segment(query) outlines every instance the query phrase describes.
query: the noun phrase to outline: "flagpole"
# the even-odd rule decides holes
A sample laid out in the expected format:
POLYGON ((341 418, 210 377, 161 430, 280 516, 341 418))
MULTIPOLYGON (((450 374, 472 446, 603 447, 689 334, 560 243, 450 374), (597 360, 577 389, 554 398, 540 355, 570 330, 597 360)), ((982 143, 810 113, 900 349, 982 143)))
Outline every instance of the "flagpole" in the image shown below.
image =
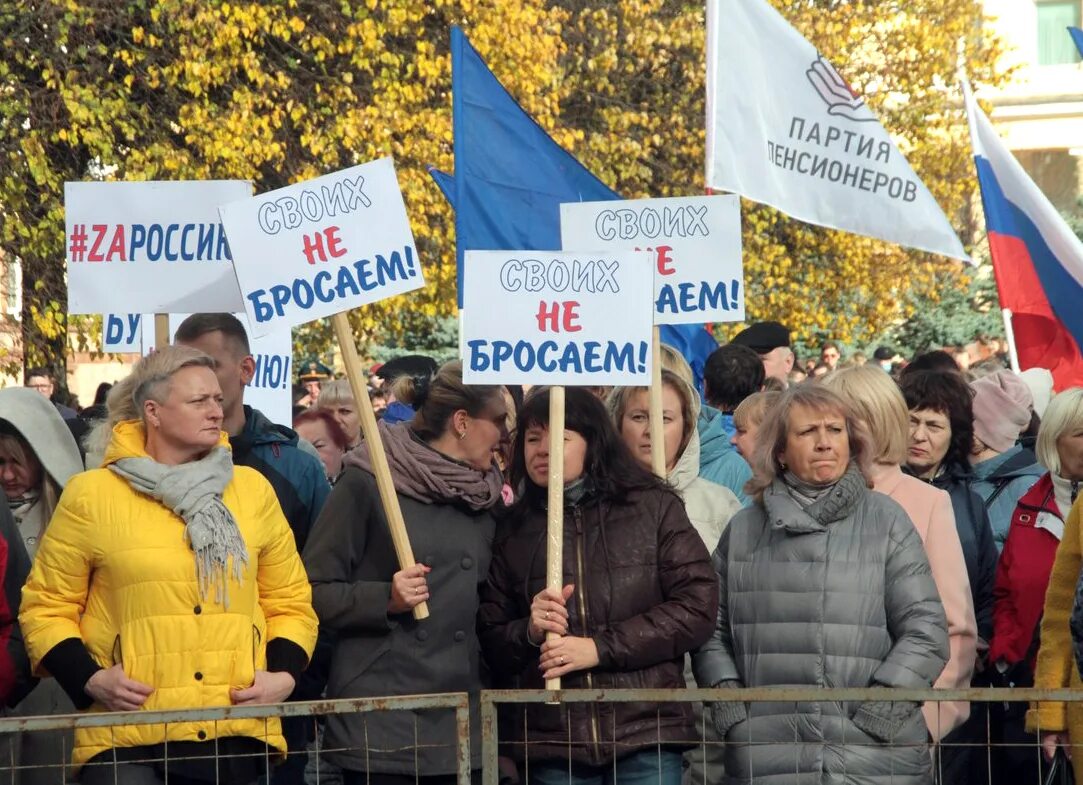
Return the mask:
POLYGON ((1008 308, 1002 308, 1002 315, 1004 324, 1006 340, 1008 345, 1011 370, 1016 373, 1020 373, 1020 368, 1013 327, 1012 322, 1012 311, 1008 308))

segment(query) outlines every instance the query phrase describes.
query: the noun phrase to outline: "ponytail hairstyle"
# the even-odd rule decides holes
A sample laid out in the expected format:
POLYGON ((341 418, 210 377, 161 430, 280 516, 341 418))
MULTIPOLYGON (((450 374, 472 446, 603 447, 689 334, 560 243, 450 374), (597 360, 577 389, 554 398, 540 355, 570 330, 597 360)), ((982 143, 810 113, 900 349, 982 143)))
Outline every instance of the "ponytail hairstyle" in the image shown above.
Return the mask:
POLYGON ((409 427, 425 442, 431 442, 441 437, 452 425, 451 421, 455 411, 464 410, 470 417, 479 417, 494 400, 502 400, 503 388, 497 385, 467 385, 462 381, 462 362, 457 360, 443 364, 434 375, 404 375, 397 378, 392 386, 392 393, 397 400, 412 407, 415 413, 409 427))

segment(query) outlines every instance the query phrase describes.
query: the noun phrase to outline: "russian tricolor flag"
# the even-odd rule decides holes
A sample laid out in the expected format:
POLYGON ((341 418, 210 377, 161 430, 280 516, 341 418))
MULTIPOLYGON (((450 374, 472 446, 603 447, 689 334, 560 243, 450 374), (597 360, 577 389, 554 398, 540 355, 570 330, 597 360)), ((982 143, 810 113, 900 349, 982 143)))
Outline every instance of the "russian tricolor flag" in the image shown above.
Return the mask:
POLYGON ((1040 366, 1053 372, 1055 390, 1083 385, 1083 244, 1001 141, 988 118, 977 104, 968 85, 964 80, 964 95, 994 270, 1001 307, 1010 310, 1016 348, 1021 370, 1040 366))

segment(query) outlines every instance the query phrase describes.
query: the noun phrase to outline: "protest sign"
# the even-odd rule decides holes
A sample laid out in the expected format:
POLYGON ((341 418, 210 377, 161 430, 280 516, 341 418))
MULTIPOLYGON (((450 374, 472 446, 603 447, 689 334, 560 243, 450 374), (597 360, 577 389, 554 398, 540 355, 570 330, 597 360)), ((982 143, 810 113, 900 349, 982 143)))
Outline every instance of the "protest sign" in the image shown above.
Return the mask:
POLYGON ((496 384, 621 385, 650 383, 651 302, 653 289, 652 258, 647 252, 626 251, 614 252, 467 251, 463 320, 464 379, 467 383, 496 384))
POLYGON ((103 314, 102 319, 102 350, 106 352, 129 353, 136 353, 141 351, 142 343, 142 328, 139 314, 103 314))
MULTIPOLYGON (((258 338, 249 337, 250 350, 255 362, 255 374, 245 389, 244 402, 261 412, 273 422, 290 427, 292 422, 292 339, 290 330, 284 329, 258 338)), ((134 331, 141 339, 141 346, 138 338, 134 351, 141 351, 145 355, 156 347, 155 324, 155 315, 151 314, 119 316, 128 325, 135 324, 134 331)), ((168 335, 171 344, 178 327, 190 314, 168 314, 168 335)), ((245 316, 242 312, 234 315, 243 321, 245 316)))
POLYGON ((230 249, 216 210, 216 206, 249 196, 252 186, 246 181, 69 182, 65 184, 65 215, 67 246, 68 310, 69 314, 210 311, 234 311, 243 307, 232 265, 230 249))
MULTIPOLYGON (((425 286, 404 203, 391 158, 384 158, 221 207, 219 211, 235 254, 235 269, 252 335, 258 337, 275 330, 329 316, 343 357, 347 378, 356 401, 362 429, 400 569, 416 564, 403 519, 347 315, 350 309, 425 286)), ((415 620, 429 617, 426 602, 413 607, 415 620)))
POLYGON ((391 158, 385 158, 220 207, 219 211, 234 254, 236 272, 253 336, 260 336, 278 328, 298 325, 425 286, 405 207, 391 158))
POLYGON ((654 302, 654 323, 676 324, 736 321, 745 320, 740 205, 737 196, 701 196, 641 200, 565 203, 561 205, 561 235, 563 248, 632 248, 651 252, 655 257, 654 302))

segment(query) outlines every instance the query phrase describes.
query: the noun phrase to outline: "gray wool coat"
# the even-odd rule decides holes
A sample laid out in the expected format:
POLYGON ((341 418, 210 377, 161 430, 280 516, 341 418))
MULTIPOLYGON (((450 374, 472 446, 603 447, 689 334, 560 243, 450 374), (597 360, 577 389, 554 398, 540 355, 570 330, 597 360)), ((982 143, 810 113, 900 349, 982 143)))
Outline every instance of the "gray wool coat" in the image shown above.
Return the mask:
MULTIPOLYGON (((946 663, 949 653, 945 616, 919 536, 903 509, 887 496, 868 490, 861 474, 853 466, 836 486, 805 510, 795 502, 779 479, 765 491, 763 501, 741 511, 729 524, 714 555, 721 595, 718 627, 712 640, 695 655, 693 664, 698 684, 705 686, 735 681, 741 686, 930 687, 946 663)), ((933 782, 925 727, 918 703, 849 703, 823 701, 814 703, 756 703, 728 708, 739 710, 728 722, 724 783, 767 785, 889 785, 922 785, 933 782)))
MULTIPOLYGON (((336 634, 326 695, 331 699, 437 693, 468 692, 471 697, 471 767, 481 767, 480 718, 477 701, 482 684, 482 666, 476 629, 479 589, 488 575, 495 524, 491 513, 452 503, 425 504, 400 494, 399 501, 416 559, 432 568, 428 576, 430 618, 417 622, 410 613, 388 614, 392 574, 399 568, 374 477, 357 467, 348 467, 336 484, 306 544, 303 558, 313 590, 313 604, 323 628, 336 634)), ((453 775, 457 770, 455 717, 452 710, 391 711, 327 716, 324 757, 346 770, 405 775, 453 775)))

